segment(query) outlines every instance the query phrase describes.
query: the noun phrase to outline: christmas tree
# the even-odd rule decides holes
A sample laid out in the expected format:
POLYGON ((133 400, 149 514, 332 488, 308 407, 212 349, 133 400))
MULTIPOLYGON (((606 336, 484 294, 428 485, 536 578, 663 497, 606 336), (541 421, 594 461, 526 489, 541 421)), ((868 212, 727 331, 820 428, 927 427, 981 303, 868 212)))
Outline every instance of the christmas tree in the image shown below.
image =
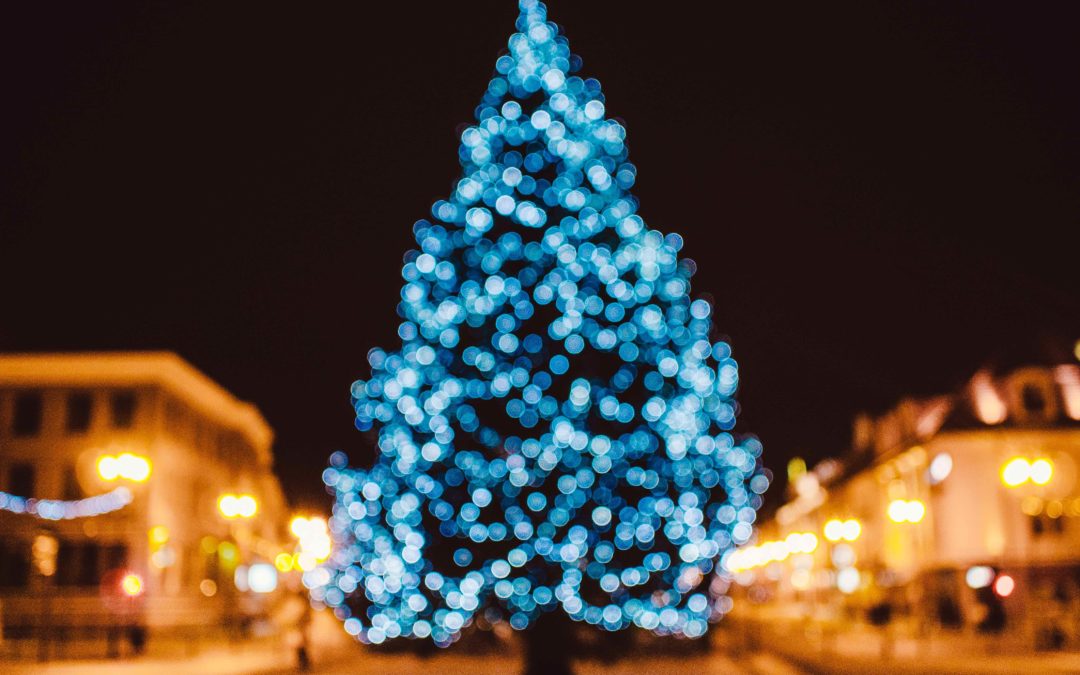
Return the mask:
POLYGON ((351 468, 342 452, 334 454, 323 478, 336 497, 330 525, 336 545, 328 563, 305 576, 313 598, 333 608, 347 632, 370 644, 398 637, 429 638, 442 647, 451 643, 479 614, 524 630, 545 612, 558 612, 611 631, 636 626, 662 634, 698 637, 728 608, 715 572, 726 553, 747 540, 767 483, 756 439, 734 437, 738 372, 727 342, 711 339, 711 304, 689 296, 694 262, 679 258, 682 238, 646 227, 631 191, 638 171, 628 160, 625 127, 607 116, 600 82, 577 75, 581 62, 539 1, 522 0, 516 28, 460 144, 461 177, 448 199, 434 203, 432 217, 413 226, 418 249, 407 253, 399 306, 401 347, 368 352, 371 376, 352 385, 357 428, 377 433, 379 455, 370 469, 351 468))

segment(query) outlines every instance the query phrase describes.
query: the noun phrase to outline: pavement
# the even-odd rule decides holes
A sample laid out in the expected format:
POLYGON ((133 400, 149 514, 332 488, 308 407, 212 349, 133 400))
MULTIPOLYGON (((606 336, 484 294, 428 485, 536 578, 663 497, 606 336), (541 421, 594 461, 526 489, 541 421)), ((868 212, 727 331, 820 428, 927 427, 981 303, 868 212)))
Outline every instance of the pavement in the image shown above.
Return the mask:
MULTIPOLYGON (((43 664, 0 662, 0 669, 13 675, 36 673, 52 675, 271 675, 297 672, 292 654, 283 650, 271 650, 261 653, 243 650, 239 651, 209 651, 190 659, 133 658, 116 661, 105 660, 57 661, 43 664)), ((434 673, 438 675, 502 675, 520 672, 521 664, 517 655, 491 655, 477 656, 455 653, 451 650, 428 658, 406 655, 373 654, 358 648, 348 653, 314 652, 312 673, 362 675, 413 675, 417 673, 434 673)), ((803 671, 769 654, 760 654, 738 661, 720 653, 687 658, 659 657, 604 663, 585 661, 574 664, 576 675, 753 675, 802 675, 803 671)))
MULTIPOLYGON (((109 659, 69 659, 40 663, 30 660, 0 659, 0 672, 12 675, 34 674, 55 675, 279 675, 297 672, 295 652, 282 642, 260 642, 228 645, 203 645, 197 654, 184 656, 182 651, 173 649, 171 654, 109 659)), ((311 642, 312 673, 362 675, 413 675, 417 673, 433 673, 439 675, 504 675, 521 672, 521 660, 517 648, 509 647, 505 653, 470 654, 458 649, 440 650, 429 656, 375 651, 358 644, 347 637, 332 617, 321 614, 315 616, 311 642)), ((721 640, 717 648, 710 652, 678 656, 637 656, 613 662, 581 661, 575 663, 575 675, 791 675, 802 675, 805 671, 772 654, 764 652, 728 651, 721 640)))
MULTIPOLYGON (((796 626, 775 624, 750 626, 732 623, 718 627, 709 652, 681 655, 637 655, 614 662, 579 661, 574 664, 576 675, 814 675, 830 673, 895 673, 899 675, 920 675, 932 673, 978 674, 1033 673, 1080 673, 1080 652, 1012 653, 1007 640, 976 641, 960 636, 930 640, 904 640, 870 629, 855 627, 824 639, 796 626)), ((47 675, 267 675, 297 673, 295 653, 282 642, 264 641, 226 645, 204 645, 197 654, 152 655, 115 660, 99 659, 62 660, 45 663, 0 658, 0 671, 6 674, 41 673, 47 675)), ((499 675, 521 672, 520 654, 511 646, 503 653, 471 654, 458 649, 439 651, 429 656, 373 651, 350 640, 331 616, 316 615, 310 650, 314 673, 361 675, 412 675, 420 672, 441 675, 499 675)))
POLYGON ((831 633, 805 625, 773 621, 728 628, 754 651, 766 651, 807 673, 820 674, 876 673, 902 675, 927 675, 945 673, 960 675, 1012 675, 1018 673, 1036 673, 1050 675, 1080 672, 1080 651, 1031 651, 1015 634, 981 635, 970 633, 946 633, 918 638, 861 625, 845 626, 844 630, 831 633))

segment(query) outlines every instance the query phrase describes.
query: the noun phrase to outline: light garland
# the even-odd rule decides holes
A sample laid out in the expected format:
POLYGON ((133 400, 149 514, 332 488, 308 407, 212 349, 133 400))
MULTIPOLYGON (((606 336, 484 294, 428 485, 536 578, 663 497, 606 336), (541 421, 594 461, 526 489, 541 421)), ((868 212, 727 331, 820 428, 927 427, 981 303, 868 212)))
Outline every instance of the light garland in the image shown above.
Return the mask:
POLYGON ((0 509, 11 513, 32 515, 45 520, 68 520, 101 515, 119 510, 130 504, 133 498, 130 490, 126 487, 120 486, 106 493, 78 500, 58 500, 27 498, 0 491, 0 509))
POLYGON ((336 543, 328 563, 304 574, 313 598, 332 607, 349 634, 372 644, 400 636, 427 638, 444 647, 479 613, 523 630, 542 612, 560 609, 573 618, 610 630, 638 626, 658 633, 698 637, 731 606, 708 581, 721 555, 748 541, 768 480, 761 466, 758 440, 734 438, 738 369, 727 342, 710 340, 712 306, 689 297, 694 261, 677 257, 683 240, 646 227, 631 191, 638 169, 627 161, 626 129, 607 115, 599 81, 573 75, 582 65, 539 1, 522 0, 516 29, 459 148, 463 174, 450 198, 433 204, 433 221, 421 220, 413 227, 419 250, 408 252, 403 272, 399 351, 370 350, 371 377, 351 386, 358 429, 377 429, 379 455, 372 469, 351 469, 343 453, 333 455, 323 481, 337 496, 329 526, 336 543))

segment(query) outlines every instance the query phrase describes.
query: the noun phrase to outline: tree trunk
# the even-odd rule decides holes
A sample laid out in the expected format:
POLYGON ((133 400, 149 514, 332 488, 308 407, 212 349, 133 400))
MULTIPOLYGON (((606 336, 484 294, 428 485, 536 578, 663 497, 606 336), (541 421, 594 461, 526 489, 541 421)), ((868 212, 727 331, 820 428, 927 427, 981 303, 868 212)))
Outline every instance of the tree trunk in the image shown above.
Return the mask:
POLYGON ((572 659, 576 654, 576 643, 573 622, 560 610, 555 610, 541 615, 533 625, 523 633, 525 646, 523 675, 572 675, 572 659))

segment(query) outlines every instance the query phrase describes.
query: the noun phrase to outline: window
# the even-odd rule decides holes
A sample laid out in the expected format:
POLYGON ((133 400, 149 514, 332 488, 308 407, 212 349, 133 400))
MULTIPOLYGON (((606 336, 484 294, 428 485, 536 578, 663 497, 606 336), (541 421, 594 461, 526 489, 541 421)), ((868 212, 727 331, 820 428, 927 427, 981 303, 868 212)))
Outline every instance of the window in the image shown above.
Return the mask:
POLYGON ((114 428, 123 429, 129 428, 133 425, 136 406, 136 397, 135 392, 126 390, 114 392, 110 397, 112 424, 114 428))
POLYGON ((92 398, 90 394, 86 392, 76 392, 68 395, 67 400, 66 423, 66 429, 68 433, 84 433, 89 429, 92 415, 92 398))
POLYGON ((100 544, 91 541, 82 543, 66 541, 61 541, 57 555, 55 582, 56 586, 81 587, 86 588, 99 586, 102 580, 102 569, 101 564, 103 550, 100 544))
POLYGON ((127 566, 128 551, 126 546, 122 544, 109 545, 105 549, 105 567, 107 571, 111 571, 121 569, 127 566))
POLYGON ((67 541, 61 541, 58 548, 56 562, 55 585, 63 587, 72 586, 76 585, 76 572, 78 565, 78 556, 79 552, 77 544, 67 541))
POLYGON ((13 539, 0 539, 0 587, 11 588, 21 588, 26 586, 29 578, 30 568, 30 548, 28 543, 13 539))
POLYGON ((26 498, 34 496, 35 471, 33 465, 28 463, 17 463, 12 465, 9 471, 7 486, 7 491, 17 496, 26 498))
POLYGON ((101 549, 99 545, 95 543, 89 543, 80 547, 80 555, 78 558, 79 563, 77 568, 76 585, 83 587, 98 586, 101 581, 101 572, 99 564, 101 549))
POLYGON ((34 436, 40 432, 42 419, 42 398, 39 392, 28 392, 17 395, 14 402, 13 435, 21 437, 34 436))
POLYGON ((1025 409, 1028 413, 1035 415, 1044 415, 1046 407, 1046 401, 1040 388, 1031 384, 1027 384, 1022 389, 1022 402, 1025 409))

